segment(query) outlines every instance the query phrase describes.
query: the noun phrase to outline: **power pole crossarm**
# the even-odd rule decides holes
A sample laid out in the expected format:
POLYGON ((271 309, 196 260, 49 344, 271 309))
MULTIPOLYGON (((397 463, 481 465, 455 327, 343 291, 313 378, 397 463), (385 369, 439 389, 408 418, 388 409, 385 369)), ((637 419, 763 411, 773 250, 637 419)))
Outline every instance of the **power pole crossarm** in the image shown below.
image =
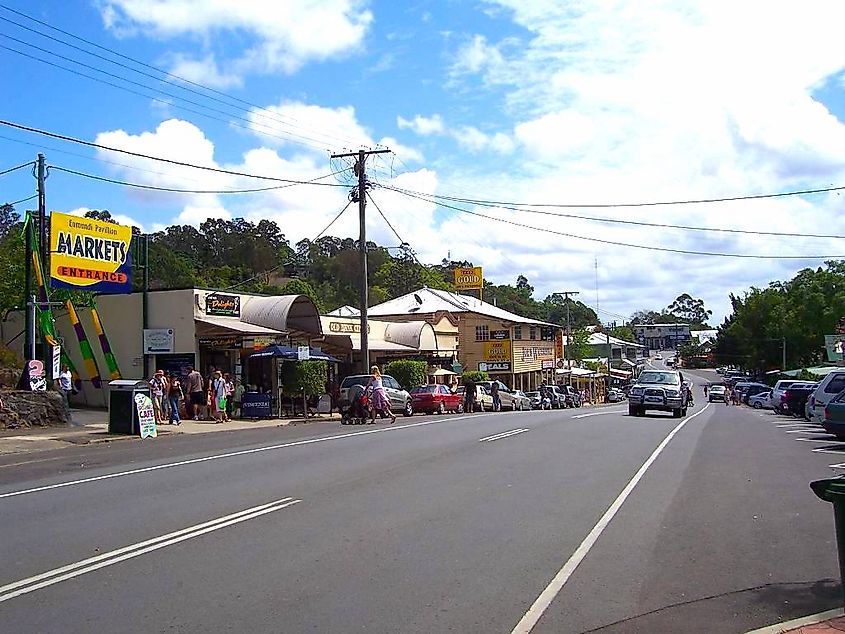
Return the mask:
POLYGON ((366 190, 368 186, 365 167, 367 157, 372 154, 387 153, 391 150, 386 149, 382 150, 360 150, 354 153, 334 154, 330 158, 356 157, 354 171, 358 178, 357 191, 353 190, 353 201, 357 195, 357 201, 359 205, 359 234, 360 265, 362 277, 360 292, 360 333, 363 374, 369 372, 368 318, 368 271, 365 210, 366 212, 366 190))

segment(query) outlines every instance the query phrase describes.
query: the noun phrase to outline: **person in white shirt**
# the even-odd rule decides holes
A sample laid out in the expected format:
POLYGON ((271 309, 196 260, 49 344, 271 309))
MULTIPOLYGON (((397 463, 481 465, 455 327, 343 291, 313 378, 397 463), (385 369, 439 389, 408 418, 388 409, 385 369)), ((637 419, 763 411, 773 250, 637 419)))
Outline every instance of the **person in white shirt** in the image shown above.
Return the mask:
POLYGON ((67 365, 63 364, 61 367, 61 371, 56 379, 56 386, 58 390, 62 395, 62 399, 68 415, 68 420, 71 421, 71 412, 69 402, 69 396, 72 392, 73 388, 73 383, 72 374, 67 365))

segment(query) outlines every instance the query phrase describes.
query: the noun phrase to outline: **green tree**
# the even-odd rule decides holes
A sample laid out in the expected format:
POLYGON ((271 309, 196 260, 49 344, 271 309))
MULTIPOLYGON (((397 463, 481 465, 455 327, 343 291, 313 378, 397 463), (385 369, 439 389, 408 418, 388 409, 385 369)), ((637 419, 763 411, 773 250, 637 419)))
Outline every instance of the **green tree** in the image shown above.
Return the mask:
POLYGON ((325 308, 320 298, 315 290, 308 281, 300 279, 293 279, 279 289, 279 294, 284 295, 303 295, 309 297, 314 303, 319 313, 324 314, 325 308))
POLYGON ((476 383, 482 381, 486 381, 490 380, 490 376, 487 372, 479 371, 466 371, 462 374, 461 381, 463 384, 467 384, 468 382, 472 382, 476 383))
POLYGON ((707 328, 707 321, 712 315, 712 311, 706 309, 703 300, 694 298, 687 293, 683 293, 676 298, 667 308, 665 312, 672 316, 676 320, 688 324, 695 330, 707 328))
POLYGON ((628 326, 618 326, 612 329, 612 335, 617 338, 628 342, 635 343, 637 342, 636 337, 632 329, 628 326))
POLYGON ((591 351, 589 343, 591 332, 583 328, 572 332, 570 340, 565 351, 566 358, 580 363, 591 351))
POLYGON ((672 318, 667 313, 650 310, 640 310, 632 314, 629 323, 632 325, 644 325, 667 322, 672 318))
POLYGON ((383 368, 383 373, 392 376, 403 387, 409 390, 413 388, 427 383, 427 365, 425 361, 407 360, 395 360, 385 364, 383 368))

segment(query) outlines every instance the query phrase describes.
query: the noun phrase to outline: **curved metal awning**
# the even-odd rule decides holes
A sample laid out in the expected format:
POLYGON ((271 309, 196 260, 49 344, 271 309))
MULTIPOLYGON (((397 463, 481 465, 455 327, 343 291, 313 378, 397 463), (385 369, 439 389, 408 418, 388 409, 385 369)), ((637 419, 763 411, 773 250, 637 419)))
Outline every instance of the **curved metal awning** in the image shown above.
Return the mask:
POLYGON ((422 351, 437 351, 438 349, 436 334, 432 325, 427 322, 421 321, 414 321, 412 322, 398 322, 390 323, 386 328, 384 336, 384 341, 391 343, 397 344, 422 351))
POLYGON ((241 308, 241 321, 258 326, 288 333, 299 333, 315 336, 321 335, 322 331, 319 313, 315 305, 311 299, 303 295, 286 295, 271 297, 251 297, 245 300, 241 308))

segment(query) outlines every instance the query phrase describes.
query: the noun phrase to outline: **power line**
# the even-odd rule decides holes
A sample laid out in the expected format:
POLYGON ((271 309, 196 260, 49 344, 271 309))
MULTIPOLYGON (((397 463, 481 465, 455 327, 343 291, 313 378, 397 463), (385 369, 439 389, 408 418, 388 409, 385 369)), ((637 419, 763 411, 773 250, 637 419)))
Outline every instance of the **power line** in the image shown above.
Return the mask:
POLYGON ((38 198, 38 193, 27 198, 25 198, 12 202, 8 203, 4 203, 12 206, 38 198))
POLYGON ((339 212, 329 223, 311 242, 315 242, 321 238, 329 229, 342 215, 348 208, 352 204, 353 200, 350 198, 346 205, 339 212))
POLYGON ((380 208, 370 193, 371 192, 367 192, 367 196, 373 204, 380 215, 400 242, 400 248, 404 248, 405 251, 409 253, 418 266, 428 271, 428 269, 418 258, 416 254, 410 246, 410 244, 401 237, 398 232, 380 208))
MULTIPOLYGON (((56 139, 81 145, 137 157, 184 167, 242 177, 296 184, 304 184, 304 181, 252 174, 208 166, 203 166, 161 157, 153 156, 118 148, 108 146, 28 126, 0 119, 0 125, 56 139)), ((319 185, 335 187, 345 187, 341 184, 327 184, 319 185)))
POLYGON ((577 235, 525 224, 480 213, 441 202, 431 200, 399 190, 395 190, 408 196, 474 216, 507 224, 513 226, 570 238, 611 245, 646 250, 690 255, 752 259, 799 260, 816 260, 839 259, 845 258, 843 255, 823 255, 801 256, 769 255, 743 254, 697 251, 628 243, 577 235))
MULTIPOLYGON (((390 186, 383 186, 387 189, 407 194, 418 194, 422 196, 429 196, 434 199, 453 200, 490 208, 496 208, 510 211, 556 217, 576 219, 603 223, 675 229, 693 231, 786 237, 837 239, 845 239, 845 235, 757 231, 736 229, 693 226, 606 218, 574 214, 558 213, 536 209, 524 208, 518 203, 511 203, 520 207, 507 205, 509 204, 498 204, 488 201, 476 201, 472 199, 458 199, 454 197, 432 194, 427 194, 390 186)), ((766 195, 760 195, 767 197, 777 196, 798 195, 805 193, 817 193, 823 191, 834 191, 845 187, 826 190, 808 190, 800 192, 766 195)), ((747 200, 755 197, 737 198, 732 200, 747 200)), ((684 204, 682 203, 654 203, 655 205, 662 204, 684 204)), ((541 206, 553 206, 551 205, 537 205, 541 206)))
MULTIPOLYGON (((0 16, 0 19, 35 34, 101 60, 162 83, 168 84, 185 91, 239 110, 252 113, 288 126, 312 132, 306 128, 289 123, 285 120, 299 121, 292 117, 284 117, 262 106, 168 72, 162 69, 103 46, 4 5, 0 4, 1 8, 62 34, 137 65, 154 71, 164 77, 151 74, 101 55, 8 18, 0 16), (231 103, 200 91, 189 88, 185 84, 196 87, 250 107, 249 109, 231 103)), ((350 139, 316 132, 326 139, 348 143, 350 139)), ((299 136, 289 132, 290 136, 299 136)), ((358 141, 352 141, 353 146, 358 141)))
POLYGON ((34 165, 35 164, 34 160, 26 163, 0 171, 0 176, 13 172, 20 169, 34 165))
POLYGON ((283 189, 299 185, 307 184, 325 186, 338 186, 334 184, 315 182, 333 176, 337 173, 327 174, 308 181, 289 182, 290 184, 260 188, 232 190, 196 190, 162 187, 136 183, 123 181, 90 174, 50 164, 50 169, 86 178, 108 183, 141 189, 175 193, 194 194, 241 194, 262 192, 283 189))

